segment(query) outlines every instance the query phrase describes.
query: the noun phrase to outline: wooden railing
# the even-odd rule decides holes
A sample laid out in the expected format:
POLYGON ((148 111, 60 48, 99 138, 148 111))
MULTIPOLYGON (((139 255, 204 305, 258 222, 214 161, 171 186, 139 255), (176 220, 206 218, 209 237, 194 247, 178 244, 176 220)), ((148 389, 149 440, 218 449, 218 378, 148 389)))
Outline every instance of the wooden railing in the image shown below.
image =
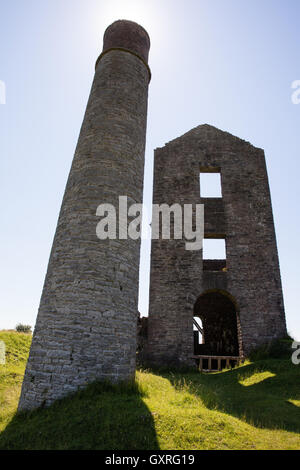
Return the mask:
POLYGON ((195 355, 191 357, 194 359, 198 359, 199 361, 199 371, 204 371, 202 370, 209 371, 218 370, 218 371, 222 370, 222 360, 224 364, 224 360, 225 362, 225 367, 228 368, 232 367, 232 363, 235 365, 239 365, 243 360, 243 358, 238 356, 220 356, 200 355, 195 355), (212 366, 213 361, 217 361, 217 369, 213 369, 212 366), (208 367, 204 369, 203 364, 204 360, 207 360, 207 363, 208 367))

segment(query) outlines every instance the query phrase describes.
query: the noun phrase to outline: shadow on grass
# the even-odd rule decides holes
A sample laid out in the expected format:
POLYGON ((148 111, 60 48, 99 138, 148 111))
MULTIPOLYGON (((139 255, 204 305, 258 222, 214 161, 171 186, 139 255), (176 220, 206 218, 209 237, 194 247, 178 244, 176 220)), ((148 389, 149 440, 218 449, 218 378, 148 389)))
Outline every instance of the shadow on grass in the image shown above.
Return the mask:
POLYGON ((164 374, 171 382, 175 388, 186 387, 189 392, 199 397, 205 406, 209 409, 215 409, 243 420, 250 424, 260 428, 279 429, 300 433, 300 366, 295 366, 288 360, 267 360, 265 361, 258 361, 242 367, 213 374, 209 373, 187 373, 183 375, 175 374, 164 374))
POLYGON ((19 414, 15 416, 0 436, 0 450, 28 450, 61 449, 71 450, 75 449, 86 450, 152 450, 159 449, 152 415, 142 400, 143 396, 136 386, 116 386, 100 383, 96 383, 71 396, 56 402, 49 408, 41 409, 28 413, 19 414))

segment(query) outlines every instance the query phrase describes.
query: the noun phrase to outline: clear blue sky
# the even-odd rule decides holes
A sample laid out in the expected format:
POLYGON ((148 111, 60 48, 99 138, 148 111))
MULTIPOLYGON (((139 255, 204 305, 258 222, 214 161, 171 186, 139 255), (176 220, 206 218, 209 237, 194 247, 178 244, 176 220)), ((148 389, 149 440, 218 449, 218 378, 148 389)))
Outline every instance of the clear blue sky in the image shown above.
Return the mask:
MULTIPOLYGON (((11 0, 1 3, 0 58, 0 80, 6 83, 6 104, 0 104, 1 194, 1 289, 0 328, 14 328, 18 322, 34 325, 60 206, 93 77, 95 60, 101 51, 103 32, 110 23, 123 18, 137 21, 147 29, 151 38, 150 64, 153 76, 150 86, 145 179, 145 203, 151 205, 153 150, 201 123, 209 123, 265 149, 273 206, 288 327, 290 333, 300 340, 299 289, 300 256, 298 246, 300 235, 299 208, 299 140, 300 106, 291 103, 292 81, 300 79, 299 45, 300 41, 300 0, 11 0)), ((149 241, 142 246, 141 269, 140 310, 145 316, 148 305, 149 241)))

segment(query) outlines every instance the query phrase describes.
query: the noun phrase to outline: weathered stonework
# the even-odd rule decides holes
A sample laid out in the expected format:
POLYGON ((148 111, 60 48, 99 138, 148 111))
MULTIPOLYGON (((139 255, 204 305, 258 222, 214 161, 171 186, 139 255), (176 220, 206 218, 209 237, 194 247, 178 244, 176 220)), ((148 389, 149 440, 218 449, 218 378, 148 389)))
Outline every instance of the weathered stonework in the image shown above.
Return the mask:
POLYGON ((150 73, 147 61, 150 44, 149 36, 143 28, 131 21, 116 21, 105 32, 103 52, 97 62, 94 80, 65 192, 51 253, 19 405, 19 410, 31 409, 43 405, 47 405, 94 380, 105 379, 116 381, 132 379, 135 373, 137 309, 140 240, 99 240, 96 235, 96 226, 100 219, 95 215, 98 204, 109 203, 118 208, 118 196, 128 196, 128 204, 142 202, 143 179, 148 87, 150 73))
POLYGON ((208 125, 203 124, 155 151, 153 204, 204 204, 205 238, 226 238, 227 260, 202 260, 202 251, 185 251, 185 240, 152 240, 149 313, 148 324, 148 339, 144 353, 146 360, 151 363, 168 365, 192 364, 191 358, 194 353, 193 317, 203 315, 204 336, 207 341, 202 348, 202 354, 235 351, 241 355, 247 354, 254 348, 273 339, 286 336, 286 328, 281 283, 268 180, 263 150, 254 147, 242 140, 208 125), (199 172, 221 172, 222 198, 200 198, 199 172), (226 332, 226 326, 220 327, 220 311, 228 312, 228 324, 227 339, 222 338, 222 330, 226 332), (229 331, 232 321, 230 301, 236 313, 235 331, 229 331), (218 304, 214 310, 212 306, 212 293, 216 293, 215 300, 218 304), (221 340, 214 344, 212 332, 221 340), (207 325, 210 320, 214 322, 208 332, 207 325), (232 344, 227 343, 232 332, 232 344), (219 306, 223 295, 224 305, 219 306))

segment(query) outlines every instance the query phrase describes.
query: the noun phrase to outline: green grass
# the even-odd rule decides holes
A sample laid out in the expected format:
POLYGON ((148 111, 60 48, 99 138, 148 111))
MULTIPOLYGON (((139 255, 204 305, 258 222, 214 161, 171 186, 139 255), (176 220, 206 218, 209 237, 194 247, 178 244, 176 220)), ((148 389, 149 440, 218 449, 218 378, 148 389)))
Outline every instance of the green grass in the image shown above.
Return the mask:
POLYGON ((293 365, 290 360, 269 359, 246 363, 235 369, 212 374, 141 371, 137 371, 136 384, 115 386, 99 383, 93 384, 72 396, 57 402, 49 408, 21 415, 15 415, 30 339, 28 335, 0 332, 0 339, 6 342, 8 357, 7 366, 0 366, 0 449, 96 449, 113 450, 170 449, 174 450, 213 449, 300 449, 300 366, 293 365))
POLYGON ((18 401, 27 359, 31 342, 31 335, 7 331, 0 331, 0 341, 4 341, 6 348, 6 365, 0 365, 0 432, 5 428, 12 418, 15 413, 18 401))

